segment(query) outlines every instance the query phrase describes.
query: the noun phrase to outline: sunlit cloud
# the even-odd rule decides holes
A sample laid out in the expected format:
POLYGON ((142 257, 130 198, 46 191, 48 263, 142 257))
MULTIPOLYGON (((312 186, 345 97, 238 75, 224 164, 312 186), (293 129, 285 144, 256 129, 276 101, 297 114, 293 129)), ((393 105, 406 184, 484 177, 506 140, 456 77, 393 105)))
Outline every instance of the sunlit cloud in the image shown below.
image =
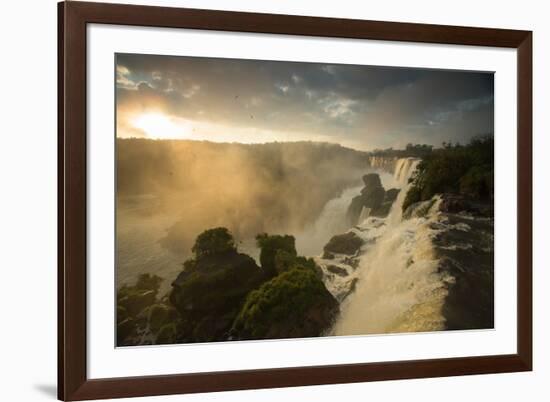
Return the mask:
POLYGON ((126 67, 122 65, 117 65, 116 69, 117 77, 117 86, 122 88, 134 90, 137 88, 137 83, 136 83, 130 79, 130 70, 126 67))
POLYGON ((442 141, 465 142, 473 136, 493 131, 493 73, 482 73, 362 66, 185 57, 117 54, 117 137, 142 136, 157 138, 181 138, 235 142, 262 142, 292 140, 323 141, 342 144, 365 150, 376 148, 401 147, 409 143, 425 143, 438 146, 442 141))

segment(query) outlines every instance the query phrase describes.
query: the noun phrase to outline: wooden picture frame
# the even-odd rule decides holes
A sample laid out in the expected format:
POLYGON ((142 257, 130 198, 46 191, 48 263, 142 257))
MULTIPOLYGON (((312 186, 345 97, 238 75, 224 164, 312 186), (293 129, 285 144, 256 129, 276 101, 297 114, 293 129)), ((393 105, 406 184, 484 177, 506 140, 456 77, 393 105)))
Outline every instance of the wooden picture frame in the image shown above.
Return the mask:
POLYGON ((58 302, 58 397, 62 400, 77 400, 281 387, 477 374, 525 371, 532 370, 532 32, 525 31, 325 18, 141 6, 71 2, 58 4, 58 302), (87 299, 86 292, 87 246, 86 65, 86 26, 90 23, 280 34, 482 46, 517 49, 517 160, 518 164, 517 269, 517 354, 373 363, 254 370, 119 378, 89 379, 87 375, 87 299))

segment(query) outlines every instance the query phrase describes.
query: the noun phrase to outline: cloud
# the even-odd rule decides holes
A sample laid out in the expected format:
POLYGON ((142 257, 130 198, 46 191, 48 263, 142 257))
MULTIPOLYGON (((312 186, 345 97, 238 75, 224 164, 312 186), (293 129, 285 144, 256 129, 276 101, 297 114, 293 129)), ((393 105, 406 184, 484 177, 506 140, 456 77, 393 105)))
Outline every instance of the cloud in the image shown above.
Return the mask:
MULTIPOLYGON (((285 138, 292 138, 292 133, 318 138, 364 149, 403 145, 407 143, 424 141, 437 146, 443 141, 467 138, 480 132, 492 131, 493 77, 492 73, 460 72, 454 71, 288 62, 118 54, 117 59, 117 110, 122 120, 129 119, 131 115, 153 111, 218 127, 225 127, 229 135, 251 129, 262 130, 267 133, 284 133, 285 138)), ((240 141, 237 134, 233 141, 240 141)))
POLYGON ((137 88, 137 84, 130 79, 130 71, 125 65, 118 64, 116 67, 116 83, 118 88, 132 89, 132 90, 137 88))

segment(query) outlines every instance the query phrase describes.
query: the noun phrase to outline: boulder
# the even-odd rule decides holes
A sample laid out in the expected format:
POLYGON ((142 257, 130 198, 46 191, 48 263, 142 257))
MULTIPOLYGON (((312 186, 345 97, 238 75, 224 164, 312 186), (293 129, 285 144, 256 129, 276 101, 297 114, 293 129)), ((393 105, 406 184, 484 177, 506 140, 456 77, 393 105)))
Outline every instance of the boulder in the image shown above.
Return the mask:
POLYGON ((380 176, 376 173, 371 173, 363 176, 363 180, 365 187, 361 190, 361 194, 353 198, 347 212, 347 216, 348 220, 351 225, 356 225, 363 208, 370 208, 372 212, 376 210, 381 206, 384 201, 385 195, 386 193, 381 183, 380 176))
POLYGON ((353 232, 349 232, 339 235, 333 236, 329 241, 324 247, 324 253, 331 253, 351 255, 355 255, 364 243, 362 239, 353 232))
POLYGON ((384 201, 384 203, 387 202, 393 203, 397 198, 398 194, 399 194, 400 190, 395 188, 390 188, 392 189, 387 190, 385 194, 384 201))
POLYGON ((338 266, 334 265, 327 265, 326 267, 327 271, 328 271, 339 276, 347 276, 348 274, 347 270, 338 266))
POLYGON ((365 188, 369 188, 382 187, 382 185, 380 177, 378 173, 370 173, 365 175, 362 177, 363 183, 364 181, 365 188))

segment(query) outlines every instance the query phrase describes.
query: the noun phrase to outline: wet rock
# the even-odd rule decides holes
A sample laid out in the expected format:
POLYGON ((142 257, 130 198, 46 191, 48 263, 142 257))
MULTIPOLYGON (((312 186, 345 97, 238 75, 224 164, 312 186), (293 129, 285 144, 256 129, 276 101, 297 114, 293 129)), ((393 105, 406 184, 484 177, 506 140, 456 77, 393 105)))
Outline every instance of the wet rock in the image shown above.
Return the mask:
POLYGON ((369 208, 373 211, 378 209, 382 204, 386 193, 381 183, 380 176, 376 173, 363 175, 363 180, 365 187, 361 190, 361 194, 353 198, 347 212, 347 216, 348 220, 351 225, 356 225, 361 214, 362 208, 369 208))
POLYGON ((398 194, 399 194, 400 190, 395 188, 393 188, 386 191, 384 199, 384 202, 389 202, 393 203, 397 198, 398 194))
POLYGON ((469 208, 467 201, 463 196, 457 195, 445 194, 442 198, 440 205, 440 211, 446 213, 458 213, 463 211, 467 211, 469 208))
POLYGON ((349 285, 348 290, 340 296, 340 302, 344 301, 344 300, 354 292, 355 292, 359 279, 358 278, 354 278, 350 281, 349 285))
POLYGON ((454 194, 443 194, 441 197, 441 202, 439 208, 440 211, 446 213, 467 213, 478 216, 485 216, 490 217, 494 216, 494 206, 492 200, 476 200, 462 195, 454 194))
POLYGON ((346 257, 343 259, 343 263, 350 266, 354 269, 356 269, 360 261, 360 259, 358 258, 346 257))
POLYGON ((351 255, 355 255, 364 243, 362 239, 353 232, 349 232, 339 235, 333 236, 325 246, 323 251, 326 253, 331 253, 351 255))
POLYGON ((340 276, 347 276, 348 274, 347 270, 341 267, 334 265, 327 265, 326 268, 329 272, 333 273, 340 276))
POLYGON ((378 173, 370 173, 363 176, 362 179, 364 183, 365 187, 362 191, 362 193, 366 191, 369 188, 377 188, 382 187, 382 185, 380 177, 378 173))
POLYGON ((426 217, 428 213, 436 201, 436 197, 425 201, 421 201, 411 204, 403 213, 403 218, 408 219, 416 217, 426 217))
POLYGON ((436 252, 440 262, 438 270, 447 280, 447 294, 442 311, 445 318, 445 325, 447 329, 485 329, 494 327, 494 253, 493 220, 489 218, 465 216, 458 214, 446 215, 443 224, 443 229, 433 240, 436 252))

